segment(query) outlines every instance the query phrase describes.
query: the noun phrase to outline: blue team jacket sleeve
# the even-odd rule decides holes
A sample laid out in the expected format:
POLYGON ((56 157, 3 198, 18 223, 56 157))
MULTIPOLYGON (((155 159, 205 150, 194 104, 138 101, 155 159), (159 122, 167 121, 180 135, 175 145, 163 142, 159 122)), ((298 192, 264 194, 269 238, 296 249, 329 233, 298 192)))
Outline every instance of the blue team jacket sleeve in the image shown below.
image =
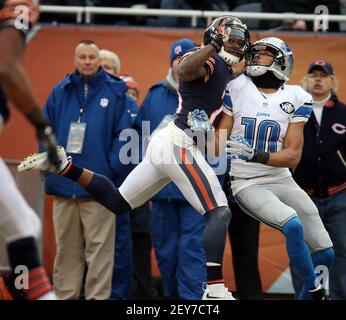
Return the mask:
MULTIPOLYGON (((54 88, 50 94, 47 100, 43 109, 43 112, 44 116, 48 122, 52 125, 53 129, 55 127, 54 118, 54 110, 56 102, 56 96, 55 91, 56 89, 54 88)), ((45 149, 42 143, 39 142, 39 152, 41 152, 45 151, 45 149)), ((58 140, 57 143, 59 144, 58 140)))
POLYGON ((129 105, 129 98, 126 94, 121 101, 123 102, 118 104, 119 109, 118 112, 118 116, 116 120, 116 125, 114 126, 113 137, 113 142, 111 150, 108 157, 110 166, 113 171, 115 178, 117 182, 124 179, 133 168, 132 161, 132 152, 133 144, 132 139, 133 135, 132 122, 131 115, 127 108, 129 105))
POLYGON ((150 93, 148 93, 143 101, 138 113, 135 123, 135 128, 137 131, 139 139, 139 144, 138 155, 139 161, 142 161, 144 157, 145 151, 145 149, 149 142, 150 136, 153 130, 150 119, 148 117, 148 108, 150 111, 150 105, 151 97, 150 93))

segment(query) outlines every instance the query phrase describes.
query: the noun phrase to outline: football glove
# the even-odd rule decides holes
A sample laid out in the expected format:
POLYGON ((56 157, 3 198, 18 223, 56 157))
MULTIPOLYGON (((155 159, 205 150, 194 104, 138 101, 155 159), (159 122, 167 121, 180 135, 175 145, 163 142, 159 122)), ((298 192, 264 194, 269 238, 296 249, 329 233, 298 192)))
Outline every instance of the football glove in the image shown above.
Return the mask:
POLYGON ((254 157, 255 151, 246 139, 240 136, 230 136, 230 138, 226 143, 226 152, 231 154, 230 155, 231 159, 239 159, 247 161, 249 161, 254 157))
POLYGON ((225 26, 220 26, 215 33, 211 35, 212 39, 210 43, 215 49, 219 53, 224 44, 225 43, 229 40, 229 36, 225 26))
POLYGON ((45 125, 43 126, 39 126, 36 130, 37 136, 40 141, 44 146, 47 151, 47 163, 48 167, 50 167, 51 171, 55 171, 59 169, 60 167, 60 161, 57 152, 57 146, 56 139, 54 134, 53 129, 50 125, 45 125))
POLYGON ((240 136, 231 136, 229 140, 227 140, 226 145, 226 149, 227 154, 230 154, 230 159, 239 159, 244 160, 248 162, 255 162, 265 164, 269 161, 270 156, 269 152, 258 151, 252 148, 248 141, 244 138, 240 136))
POLYGON ((191 130, 194 131, 200 131, 207 132, 210 130, 212 130, 212 126, 209 120, 208 116, 204 110, 195 109, 194 111, 188 113, 188 121, 187 123, 191 130))

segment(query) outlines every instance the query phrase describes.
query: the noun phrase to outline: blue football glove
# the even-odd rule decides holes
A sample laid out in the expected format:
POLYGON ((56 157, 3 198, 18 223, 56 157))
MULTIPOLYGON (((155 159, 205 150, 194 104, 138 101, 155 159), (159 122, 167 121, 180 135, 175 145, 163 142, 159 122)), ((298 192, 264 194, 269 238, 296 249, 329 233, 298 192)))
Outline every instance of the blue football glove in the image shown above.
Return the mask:
POLYGON ((255 154, 255 150, 254 150, 246 139, 240 136, 231 136, 229 140, 227 140, 226 145, 226 149, 225 149, 228 154, 230 154, 231 159, 239 159, 247 161, 251 161, 255 154))
POLYGON ((212 126, 209 120, 208 116, 204 110, 203 110, 196 109, 191 112, 189 112, 188 117, 188 121, 187 123, 191 130, 194 131, 200 131, 207 132, 210 130, 212 130, 212 126))

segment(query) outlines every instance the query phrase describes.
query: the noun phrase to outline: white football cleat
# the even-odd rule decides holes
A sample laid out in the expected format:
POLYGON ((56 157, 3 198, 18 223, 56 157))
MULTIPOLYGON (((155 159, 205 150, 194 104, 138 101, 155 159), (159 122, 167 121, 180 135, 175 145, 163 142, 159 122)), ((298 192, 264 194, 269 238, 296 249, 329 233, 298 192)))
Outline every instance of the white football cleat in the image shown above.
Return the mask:
POLYGON ((50 172, 58 174, 62 172, 70 163, 70 157, 67 157, 64 148, 61 146, 57 146, 57 150, 58 156, 60 160, 60 165, 58 169, 56 169, 52 166, 50 164, 47 159, 47 152, 37 153, 31 155, 26 158, 19 164, 17 168, 19 172, 22 172, 32 170, 37 170, 46 172, 50 172))
POLYGON ((223 283, 219 284, 216 284, 208 285, 205 291, 204 292, 202 300, 236 300, 228 289, 229 288, 225 287, 223 283))

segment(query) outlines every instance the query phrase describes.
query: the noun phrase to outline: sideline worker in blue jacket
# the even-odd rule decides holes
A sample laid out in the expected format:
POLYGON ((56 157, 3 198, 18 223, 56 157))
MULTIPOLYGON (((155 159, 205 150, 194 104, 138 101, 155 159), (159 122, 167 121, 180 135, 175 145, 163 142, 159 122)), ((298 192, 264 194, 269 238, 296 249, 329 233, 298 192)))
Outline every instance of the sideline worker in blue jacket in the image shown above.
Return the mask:
MULTIPOLYGON (((110 298, 112 300, 125 300, 129 299, 132 287, 133 260, 132 253, 132 241, 131 234, 130 213, 128 212, 116 216, 116 226, 114 260, 112 283, 110 298)), ((124 80, 119 77, 121 68, 120 58, 112 51, 102 49, 99 53, 102 66, 107 73, 118 82, 124 80)), ((133 125, 138 113, 138 109, 137 102, 126 92, 127 97, 125 107, 125 112, 128 112, 131 119, 131 126, 133 125)), ((126 177, 126 175, 119 175, 116 180, 115 185, 119 187, 126 177)))
MULTIPOLYGON (((97 45, 93 41, 87 40, 79 43, 75 51, 75 61, 76 71, 69 74, 53 88, 44 109, 45 115, 55 130, 59 144, 63 146, 76 163, 108 177, 116 183, 120 176, 126 173, 127 167, 123 165, 119 157, 119 151, 124 142, 120 142, 118 138, 121 130, 131 127, 131 120, 129 114, 126 110, 126 86, 124 82, 110 77, 100 65, 99 51, 97 45)), ((115 228, 114 215, 92 199, 86 191, 64 177, 53 175, 46 175, 46 192, 54 196, 53 215, 57 247, 57 251, 53 274, 53 281, 56 292, 60 299, 78 299, 83 279, 85 265, 87 265, 84 290, 86 299, 108 299, 110 295, 113 268, 115 228)))

